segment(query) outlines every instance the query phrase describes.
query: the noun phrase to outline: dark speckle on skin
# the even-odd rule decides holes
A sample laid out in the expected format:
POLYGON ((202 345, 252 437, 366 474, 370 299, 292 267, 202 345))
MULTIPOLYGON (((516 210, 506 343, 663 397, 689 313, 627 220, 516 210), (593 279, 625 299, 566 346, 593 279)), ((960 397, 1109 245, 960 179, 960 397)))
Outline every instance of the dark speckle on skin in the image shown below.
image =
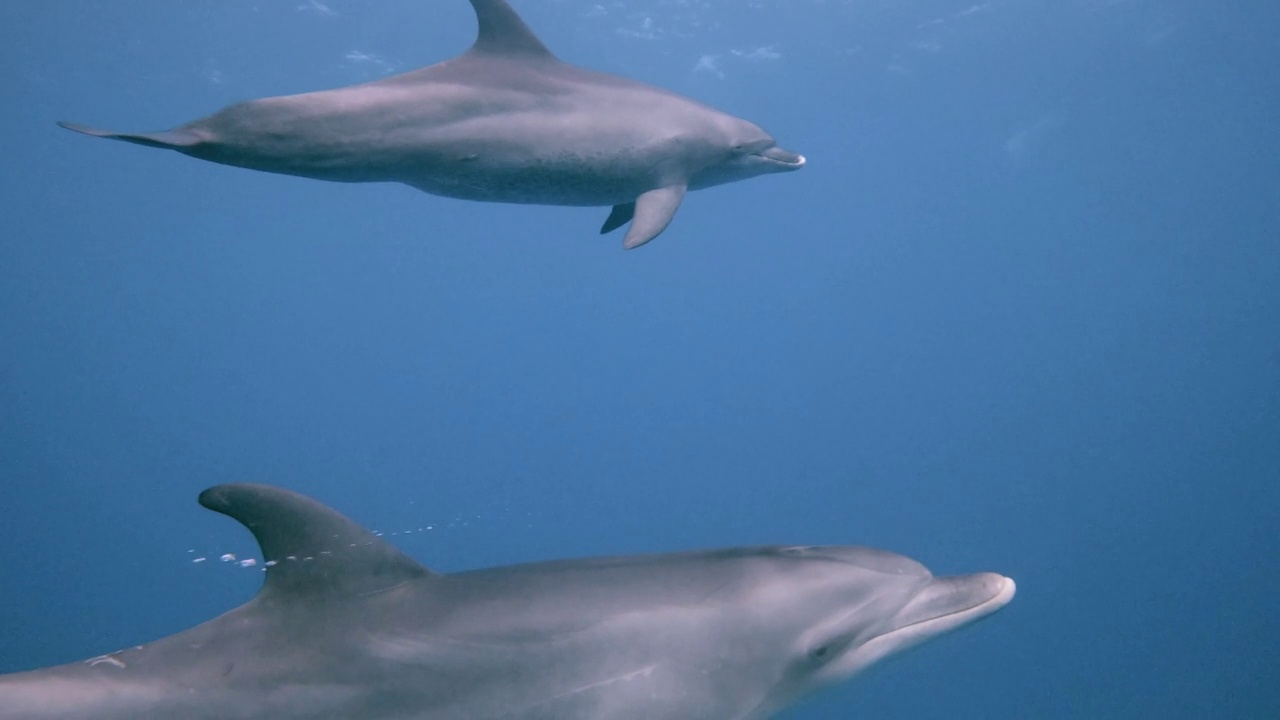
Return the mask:
POLYGON ((223 667, 222 674, 224 677, 229 675, 232 671, 234 667, 234 663, 228 663, 223 667))

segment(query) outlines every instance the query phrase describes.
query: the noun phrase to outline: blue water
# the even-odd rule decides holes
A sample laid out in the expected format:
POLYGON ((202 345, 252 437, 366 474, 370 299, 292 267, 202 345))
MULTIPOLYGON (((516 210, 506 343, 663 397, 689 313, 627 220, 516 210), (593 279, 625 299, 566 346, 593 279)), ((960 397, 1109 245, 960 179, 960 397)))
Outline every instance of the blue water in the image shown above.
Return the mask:
POLYGON ((1020 594, 1006 610, 796 708, 787 718, 1280 718, 1280 578, 1280 54, 1280 5, 1159 0, 760 1, 516 3, 551 48, 567 60, 661 84, 757 122, 811 161, 804 170, 691 194, 666 234, 635 252, 596 232, 607 211, 461 203, 390 185, 347 186, 260 174, 73 135, 54 126, 59 118, 126 130, 162 130, 241 99, 344 85, 448 58, 470 44, 474 19, 462 0, 189 3, 63 1, 9 4, 0 15, 0 218, 0 672, 70 661, 171 634, 251 597, 261 573, 194 557, 256 552, 243 528, 194 504, 199 489, 228 480, 265 481, 307 492, 391 536, 409 554, 441 571, 548 558, 774 542, 867 544, 906 553, 941 573, 994 570, 1016 578, 1020 594))

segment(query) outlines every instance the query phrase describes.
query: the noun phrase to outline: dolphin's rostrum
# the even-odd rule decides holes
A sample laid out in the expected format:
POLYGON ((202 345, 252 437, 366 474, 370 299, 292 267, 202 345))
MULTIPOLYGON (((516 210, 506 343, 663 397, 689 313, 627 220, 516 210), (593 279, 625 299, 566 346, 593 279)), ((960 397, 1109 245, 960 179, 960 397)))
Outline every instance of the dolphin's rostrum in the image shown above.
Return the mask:
POLYGON ((504 0, 471 0, 480 25, 477 40, 469 51, 448 61, 374 82, 325 91, 243 102, 164 133, 114 133, 70 123, 60 125, 87 134, 172 150, 204 160, 258 170, 343 182, 401 182, 432 194, 472 200, 578 206, 613 206, 601 232, 609 232, 631 222, 623 247, 634 248, 659 235, 669 223, 687 191, 802 167, 805 157, 778 147, 772 137, 758 126, 657 87, 582 68, 557 60, 504 0))
POLYGON ((211 621, 158 641, 68 665, 0 676, 0 718, 7 720, 559 720, 763 720, 824 685, 843 680, 884 657, 989 615, 1011 601, 1016 587, 1010 579, 989 573, 938 578, 908 557, 862 547, 757 547, 643 556, 565 560, 450 574, 432 573, 365 529, 315 500, 269 485, 232 484, 213 487, 200 496, 201 504, 241 521, 257 538, 266 564, 264 585, 252 601, 211 621))

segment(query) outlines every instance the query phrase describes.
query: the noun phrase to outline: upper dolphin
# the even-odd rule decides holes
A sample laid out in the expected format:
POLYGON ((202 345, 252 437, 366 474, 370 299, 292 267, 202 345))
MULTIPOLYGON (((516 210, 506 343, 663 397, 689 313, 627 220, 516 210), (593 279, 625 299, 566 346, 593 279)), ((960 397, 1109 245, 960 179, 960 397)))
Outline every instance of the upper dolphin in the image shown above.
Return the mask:
POLYGON ((478 19, 478 38, 468 52, 444 62, 382 80, 325 91, 242 102, 164 133, 116 133, 65 122, 61 126, 86 134, 174 150, 193 157, 238 167, 340 182, 401 182, 432 194, 472 200, 578 206, 614 206, 600 232, 606 233, 631 222, 623 246, 632 249, 658 236, 668 225, 687 191, 802 167, 806 158, 777 146, 772 136, 754 124, 660 88, 561 62, 546 48, 505 0, 470 0, 478 19))
POLYGON ((259 595, 235 610, 170 637, 72 664, 0 676, 0 718, 7 720, 694 720, 766 720, 821 686, 848 678, 876 661, 993 613, 1013 598, 1014 582, 992 572, 939 578, 907 557, 863 547, 763 547, 547 562, 449 574, 430 572, 366 529, 310 498, 269 486, 233 483, 202 492, 200 502, 243 523, 258 539, 266 571, 259 595))

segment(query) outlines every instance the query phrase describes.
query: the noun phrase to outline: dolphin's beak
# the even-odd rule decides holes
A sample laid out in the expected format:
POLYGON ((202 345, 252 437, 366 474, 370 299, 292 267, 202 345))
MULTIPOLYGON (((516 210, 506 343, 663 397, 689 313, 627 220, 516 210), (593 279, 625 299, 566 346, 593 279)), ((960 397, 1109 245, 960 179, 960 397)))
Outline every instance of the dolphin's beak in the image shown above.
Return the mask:
POLYGON ((1011 579, 992 573, 975 574, 928 579, 926 584, 914 594, 901 609, 877 629, 878 633, 832 664, 825 671, 833 681, 846 678, 885 658, 978 620, 997 611, 1012 600, 1016 587, 1011 579))
POLYGON ((757 155, 779 166, 779 169, 798 169, 806 164, 806 158, 802 155, 788 151, 776 146, 773 146, 762 151, 757 155))
POLYGON ((1012 579, 993 573, 975 574, 935 578, 900 610, 894 618, 892 633, 919 636, 923 639, 931 638, 972 622, 996 611, 1012 600, 1017 587, 1012 579))

